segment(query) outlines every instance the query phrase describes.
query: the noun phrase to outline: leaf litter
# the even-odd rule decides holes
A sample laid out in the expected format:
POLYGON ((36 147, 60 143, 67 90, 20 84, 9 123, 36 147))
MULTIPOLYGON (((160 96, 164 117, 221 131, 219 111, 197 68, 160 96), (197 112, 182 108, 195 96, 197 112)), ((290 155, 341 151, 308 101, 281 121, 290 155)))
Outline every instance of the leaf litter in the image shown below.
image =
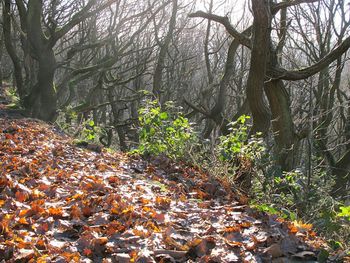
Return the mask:
POLYGON ((71 138, 63 134, 53 127, 42 122, 31 119, 7 119, 1 118, 0 126, 0 261, 11 262, 292 262, 296 260, 315 263, 319 253, 325 245, 324 241, 315 234, 310 225, 300 223, 292 223, 250 208, 247 204, 245 196, 241 196, 226 184, 209 176, 198 168, 182 163, 175 163, 163 156, 145 160, 122 153, 96 152, 74 146, 71 138))

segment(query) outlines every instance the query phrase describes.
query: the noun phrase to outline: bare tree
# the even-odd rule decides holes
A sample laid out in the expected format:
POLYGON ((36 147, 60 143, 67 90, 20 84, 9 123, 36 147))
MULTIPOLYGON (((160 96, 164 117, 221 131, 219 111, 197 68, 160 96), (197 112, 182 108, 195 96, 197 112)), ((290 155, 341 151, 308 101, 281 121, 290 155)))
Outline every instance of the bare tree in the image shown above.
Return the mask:
MULTIPOLYGON (((57 99, 54 84, 54 75, 57 67, 57 63, 54 51, 55 44, 72 29, 82 21, 96 14, 110 5, 115 1, 107 1, 100 3, 95 0, 91 0, 84 6, 80 10, 75 12, 64 24, 58 25, 57 11, 55 9, 57 6, 57 0, 48 4, 52 9, 50 14, 45 15, 45 6, 42 0, 31 0, 27 1, 16 0, 16 6, 19 14, 21 35, 22 43, 22 50, 28 50, 29 55, 38 63, 35 83, 24 91, 23 84, 21 78, 21 66, 19 60, 11 43, 6 44, 7 50, 13 61, 16 71, 17 88, 23 100, 24 107, 29 110, 32 116, 48 121, 54 120, 56 116, 57 106, 57 99)), ((4 30, 4 34, 9 35, 11 31, 11 1, 6 0, 3 16, 5 21, 4 30)), ((11 38, 6 37, 7 42, 11 42, 11 38)))
MULTIPOLYGON (((206 13, 200 11, 189 15, 192 17, 201 17, 215 21, 223 25, 229 33, 241 44, 251 49, 251 64, 247 84, 247 95, 254 122, 252 132, 260 131, 266 134, 270 128, 271 113, 273 120, 273 133, 275 134, 276 154, 279 158, 278 163, 284 170, 290 170, 294 168, 294 155, 297 149, 299 137, 294 131, 294 125, 290 110, 289 96, 284 87, 282 80, 300 80, 305 79, 319 72, 341 56, 350 46, 350 37, 346 38, 327 53, 323 58, 311 65, 303 69, 297 70, 291 70, 283 69, 278 60, 278 51, 283 45, 283 33, 280 38, 280 44, 277 48, 273 45, 271 33, 272 20, 275 15, 289 7, 306 3, 319 1, 285 1, 277 3, 268 3, 265 1, 252 1, 252 9, 254 18, 252 38, 236 30, 230 23, 229 18, 206 13), (264 98, 266 94, 269 101, 269 108, 264 98)), ((286 24, 281 24, 281 30, 285 30, 286 24)))

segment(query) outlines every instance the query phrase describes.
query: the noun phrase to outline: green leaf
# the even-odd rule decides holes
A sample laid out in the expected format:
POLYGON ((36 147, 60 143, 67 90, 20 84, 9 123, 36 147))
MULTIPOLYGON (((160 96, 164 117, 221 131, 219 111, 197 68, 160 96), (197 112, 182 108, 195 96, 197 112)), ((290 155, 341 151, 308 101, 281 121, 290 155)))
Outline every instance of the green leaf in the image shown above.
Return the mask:
POLYGON ((87 139, 91 141, 95 139, 95 135, 91 134, 90 133, 87 137, 87 139))
POLYGON ((340 208, 341 212, 337 214, 337 217, 346 217, 349 221, 350 219, 350 206, 341 206, 340 208))
POLYGON ((330 239, 329 244, 332 248, 333 250, 342 249, 343 249, 343 244, 340 242, 335 240, 331 240, 330 239))
POLYGON ((167 120, 169 116, 167 112, 161 112, 159 115, 160 119, 163 120, 167 120))

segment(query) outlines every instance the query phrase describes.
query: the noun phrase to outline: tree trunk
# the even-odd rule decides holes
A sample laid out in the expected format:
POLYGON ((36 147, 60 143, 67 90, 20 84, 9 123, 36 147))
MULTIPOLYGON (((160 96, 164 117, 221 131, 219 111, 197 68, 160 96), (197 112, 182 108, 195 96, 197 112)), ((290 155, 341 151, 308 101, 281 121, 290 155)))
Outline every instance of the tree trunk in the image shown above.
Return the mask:
POLYGON ((160 44, 160 51, 158 56, 158 60, 156 64, 153 81, 153 92, 156 98, 160 101, 162 101, 161 98, 162 88, 163 71, 165 63, 165 61, 168 50, 175 27, 176 23, 176 17, 178 6, 178 2, 177 0, 173 0, 172 14, 169 23, 168 31, 162 44, 160 44))
POLYGON ((350 150, 348 150, 343 156, 340 160, 339 159, 333 168, 332 166, 332 173, 335 177, 335 183, 332 189, 332 196, 335 197, 344 197, 349 194, 349 190, 346 188, 349 187, 350 181, 350 150))
POLYGON ((0 89, 2 89, 3 85, 3 60, 2 62, 3 58, 3 41, 4 43, 3 36, 3 32, 0 32, 0 89))
POLYGON ((4 42, 7 52, 9 55, 12 61, 14 68, 14 75, 18 94, 21 100, 21 102, 25 95, 25 93, 23 83, 22 73, 22 69, 20 60, 14 47, 12 41, 12 37, 11 30, 12 30, 10 13, 11 11, 11 1, 9 0, 5 0, 5 3, 3 9, 3 28, 4 42))
MULTIPOLYGON (((28 95, 23 98, 23 105, 30 112, 32 117, 41 119, 45 121, 54 121, 56 117, 57 103, 57 99, 53 81, 56 68, 56 61, 53 49, 52 44, 43 32, 41 23, 43 2, 39 0, 30 0, 28 3, 27 12, 20 12, 21 24, 26 25, 27 40, 29 47, 30 55, 38 62, 38 69, 36 73, 36 83, 29 86, 28 95)), ((17 7, 21 10, 20 0, 17 7)))
POLYGON ((54 76, 56 68, 56 62, 53 50, 49 50, 43 54, 39 61, 38 82, 38 89, 40 93, 39 100, 40 107, 37 113, 38 114, 33 116, 46 121, 54 121, 57 116, 57 102, 56 91, 54 85, 54 76))
POLYGON ((298 152, 299 147, 299 140, 296 135, 294 129, 294 125, 291 114, 290 107, 289 94, 285 88, 282 80, 274 80, 266 83, 265 87, 265 91, 268 98, 272 115, 272 127, 275 143, 275 154, 277 158, 277 164, 281 167, 282 171, 290 171, 294 169, 296 164, 296 159, 295 157, 298 152))
POLYGON ((262 0, 255 0, 251 2, 254 16, 253 29, 253 36, 250 67, 247 83, 247 90, 246 88, 247 97, 253 118, 253 122, 252 133, 261 132, 266 135, 270 126, 270 113, 268 108, 264 99, 264 86, 266 67, 268 59, 268 51, 270 47, 270 35, 271 17, 269 4, 262 0))

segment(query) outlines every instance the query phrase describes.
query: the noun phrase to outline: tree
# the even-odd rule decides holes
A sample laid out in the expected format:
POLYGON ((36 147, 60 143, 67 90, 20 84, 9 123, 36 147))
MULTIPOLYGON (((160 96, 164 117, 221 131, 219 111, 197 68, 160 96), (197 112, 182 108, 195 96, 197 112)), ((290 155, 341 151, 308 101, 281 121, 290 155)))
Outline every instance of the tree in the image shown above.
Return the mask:
MULTIPOLYGON (((160 48, 155 68, 155 70, 153 78, 153 93, 160 101, 163 87, 162 86, 163 71, 166 57, 171 40, 175 29, 176 23, 176 19, 178 8, 178 0, 172 0, 172 10, 171 17, 169 21, 169 23, 168 30, 164 38, 164 39, 163 43, 159 43, 160 47, 160 48)), ((158 36, 155 37, 158 39, 158 36)))
POLYGON ((59 17, 60 12, 57 9, 59 2, 54 0, 49 3, 45 3, 41 0, 29 0, 28 2, 21 0, 16 0, 16 6, 19 15, 22 45, 23 52, 28 54, 37 62, 36 78, 34 83, 28 87, 24 88, 21 73, 21 66, 17 55, 11 43, 11 0, 5 0, 5 5, 3 14, 4 18, 4 35, 6 35, 6 45, 7 51, 10 55, 14 64, 18 91, 22 100, 23 106, 30 112, 31 116, 47 121, 52 121, 56 118, 57 112, 57 96, 54 83, 54 77, 57 67, 57 63, 54 48, 58 41, 68 33, 74 27, 86 19, 96 14, 114 3, 116 1, 108 1, 100 2, 96 0, 91 0, 78 11, 72 10, 64 10, 64 12, 74 12, 72 16, 66 21, 60 24, 59 17), (51 9, 49 14, 44 13, 46 8, 51 9))
POLYGON ((200 11, 190 14, 191 17, 201 17, 215 21, 223 25, 231 36, 239 41, 239 43, 251 49, 251 58, 249 75, 246 88, 248 101, 253 118, 253 127, 252 132, 260 131, 267 135, 270 125, 271 113, 274 121, 272 126, 275 137, 275 142, 276 156, 279 156, 278 164, 281 166, 282 170, 288 171, 294 168, 292 163, 294 151, 290 149, 297 149, 293 121, 291 117, 289 101, 288 95, 284 88, 282 80, 298 80, 305 79, 319 72, 338 58, 350 48, 350 37, 346 38, 323 58, 312 65, 300 70, 288 70, 282 68, 277 59, 277 52, 272 40, 271 32, 272 24, 272 19, 278 12, 289 7, 306 3, 319 2, 315 0, 271 2, 263 1, 252 1, 252 9, 254 18, 252 38, 236 30, 230 23, 228 18, 212 14, 205 13, 200 11), (269 101, 269 107, 264 99, 265 93, 269 101))

